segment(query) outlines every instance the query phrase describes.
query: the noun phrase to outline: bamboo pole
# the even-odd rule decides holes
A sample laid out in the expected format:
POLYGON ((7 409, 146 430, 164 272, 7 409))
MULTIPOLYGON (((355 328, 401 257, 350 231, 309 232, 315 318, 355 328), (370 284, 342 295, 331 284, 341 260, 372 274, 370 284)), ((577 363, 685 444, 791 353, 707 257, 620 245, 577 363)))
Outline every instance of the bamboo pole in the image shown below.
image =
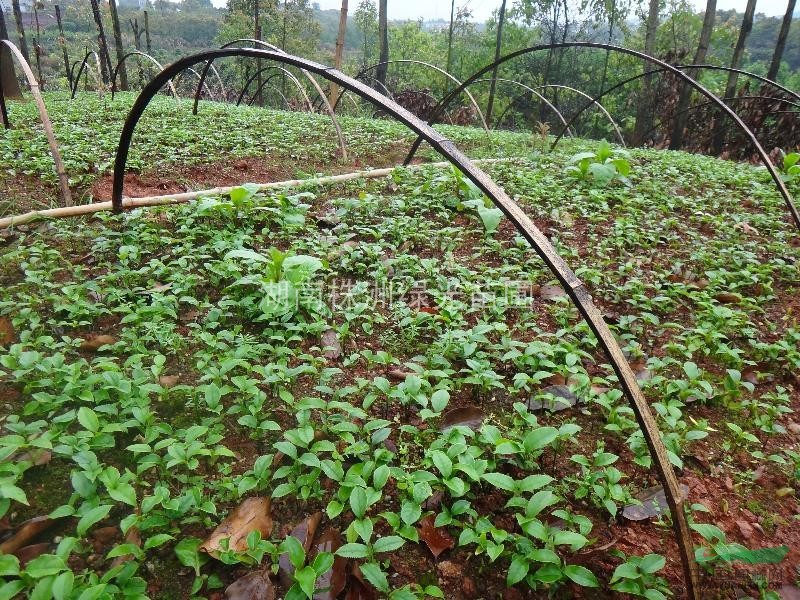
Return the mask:
MULTIPOLYGON (((80 216, 112 210, 112 203, 108 201, 75 206, 33 211, 0 219, 0 230, 40 220, 80 216)), ((310 184, 315 185, 325 185, 336 184, 359 179, 375 179, 389 176, 395 169, 404 167, 397 166, 388 168, 375 169, 321 177, 256 184, 259 190, 266 190, 296 187, 310 184)), ((123 199, 123 208, 128 209, 161 206, 186 203, 203 196, 227 195, 238 186, 225 186, 203 190, 165 195, 123 199)), ((425 167, 435 168, 450 167, 450 162, 435 162, 409 166, 404 168, 411 170, 418 170, 425 167)), ((517 160, 514 158, 499 158, 495 159, 479 159, 472 162, 487 164, 517 160)))
POLYGON ((34 98, 53 159, 65 207, 72 207, 73 203, 69 186, 68 179, 53 130, 44 101, 39 90, 39 85, 29 65, 18 48, 8 40, 0 40, 2 44, 6 46, 17 60, 29 84, 31 92, 34 98))

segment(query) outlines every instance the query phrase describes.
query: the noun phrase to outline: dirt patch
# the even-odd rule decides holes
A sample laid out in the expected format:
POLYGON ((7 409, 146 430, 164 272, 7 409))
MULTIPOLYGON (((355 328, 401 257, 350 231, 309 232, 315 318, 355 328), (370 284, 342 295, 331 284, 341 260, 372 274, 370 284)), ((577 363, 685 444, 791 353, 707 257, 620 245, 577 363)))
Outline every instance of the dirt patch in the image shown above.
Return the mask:
MULTIPOLYGON (((124 180, 124 196, 129 197, 140 197, 178 193, 223 186, 235 186, 246 182, 265 183, 307 177, 309 173, 339 174, 370 167, 382 168, 401 164, 408 149, 404 146, 398 146, 380 156, 366 161, 357 159, 324 161, 293 160, 284 156, 266 156, 216 161, 199 165, 187 166, 170 165, 141 173, 127 173, 124 180)), ((95 201, 110 201, 112 194, 113 175, 109 174, 97 180, 91 187, 91 195, 95 201)))

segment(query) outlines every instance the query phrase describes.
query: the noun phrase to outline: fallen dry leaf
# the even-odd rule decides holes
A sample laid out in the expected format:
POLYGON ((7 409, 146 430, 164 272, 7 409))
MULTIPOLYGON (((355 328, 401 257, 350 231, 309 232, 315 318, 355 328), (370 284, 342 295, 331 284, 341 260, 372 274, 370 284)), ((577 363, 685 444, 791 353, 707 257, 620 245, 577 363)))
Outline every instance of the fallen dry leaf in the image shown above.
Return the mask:
POLYGON ((79 349, 86 351, 97 351, 103 346, 116 344, 117 340, 112 336, 103 334, 101 335, 91 336, 82 342, 79 349))
MULTIPOLYGON (((314 594, 313 600, 335 600, 346 586, 346 575, 347 559, 339 556, 335 556, 332 568, 317 578, 316 587, 320 590, 314 594)), ((316 555, 325 552, 335 553, 342 545, 341 534, 337 529, 330 527, 321 533, 315 542, 312 554, 308 560, 312 561, 316 555)))
POLYGON ((180 379, 178 375, 163 375, 159 377, 159 383, 163 388, 168 389, 175 387, 179 383, 179 379, 180 379))
POLYGON ((215 557, 223 549, 220 543, 223 539, 229 539, 228 548, 241 553, 247 549, 247 536, 253 531, 260 531, 262 539, 268 538, 272 532, 273 523, 270 512, 271 506, 271 499, 267 497, 252 497, 246 499, 236 508, 223 521, 201 545, 200 549, 215 557))
POLYGON ((330 360, 336 360, 342 355, 342 348, 338 338, 337 332, 333 329, 329 329, 321 334, 321 341, 324 351, 323 353, 324 357, 330 360))
POLYGON ((435 519, 434 515, 428 515, 421 519, 417 528, 420 538, 425 542, 435 559, 445 551, 451 549, 455 546, 455 541, 443 527, 434 527, 435 519))
POLYGON ((528 408, 533 411, 540 410, 545 408, 550 411, 555 412, 561 411, 576 405, 578 401, 578 397, 565 385, 552 385, 541 389, 536 396, 528 401, 528 408), (553 396, 553 398, 546 397, 542 398, 537 398, 543 394, 548 394, 553 396))
POLYGON ((440 427, 441 431, 446 431, 456 426, 466 426, 473 430, 479 428, 486 416, 480 408, 474 405, 466 405, 468 406, 459 407, 448 411, 443 415, 440 427))
POLYGON ((52 546, 51 542, 46 542, 25 546, 17 550, 14 554, 19 560, 20 566, 24 567, 28 562, 41 555, 49 552, 52 546))
POLYGON ((13 554, 19 549, 26 545, 32 540, 45 531, 55 523, 55 520, 45 516, 39 516, 31 519, 22 523, 16 530, 12 537, 0 544, 0 553, 7 554, 13 554))
MULTIPOLYGON (((302 545, 307 556, 309 552, 317 529, 321 522, 323 514, 318 511, 294 527, 289 535, 298 539, 302 545)), ((281 579, 281 583, 287 588, 291 587, 293 579, 292 576, 295 570, 289 558, 288 553, 284 553, 279 558, 279 574, 281 579)))
POLYGON ((346 600, 376 600, 378 596, 372 585, 365 581, 359 569, 358 565, 354 565, 348 580, 348 590, 346 596, 346 600))
POLYGON ((52 453, 50 450, 39 448, 34 448, 14 456, 8 460, 15 462, 31 462, 33 466, 41 466, 49 464, 52 458, 52 453))
POLYGON ((555 300, 559 298, 567 297, 566 293, 560 285, 551 285, 547 284, 542 286, 540 290, 540 297, 545 300, 555 300))
MULTIPOLYGON (((623 515, 627 520, 638 521, 648 519, 669 512, 664 490, 661 485, 643 490, 635 497, 640 501, 642 505, 627 505, 623 510, 623 515)), ((683 484, 679 484, 684 500, 688 495, 689 487, 683 484)))
POLYGON ((2 316, 0 319, 0 345, 6 346, 13 344, 16 340, 15 331, 12 322, 8 317, 2 316))
MULTIPOLYGON (((132 525, 128 530, 125 536, 125 543, 133 544, 138 547, 141 547, 142 541, 138 527, 132 525)), ((123 564, 128 561, 134 559, 133 555, 121 555, 123 556, 116 557, 112 563, 112 568, 123 564)))
POLYGON ((713 297, 719 302, 723 304, 734 304, 739 303, 742 299, 740 295, 730 292, 720 292, 713 297))
POLYGON ((225 590, 225 598, 228 600, 274 600, 277 596, 272 582, 266 569, 254 571, 241 577, 228 586, 225 590))

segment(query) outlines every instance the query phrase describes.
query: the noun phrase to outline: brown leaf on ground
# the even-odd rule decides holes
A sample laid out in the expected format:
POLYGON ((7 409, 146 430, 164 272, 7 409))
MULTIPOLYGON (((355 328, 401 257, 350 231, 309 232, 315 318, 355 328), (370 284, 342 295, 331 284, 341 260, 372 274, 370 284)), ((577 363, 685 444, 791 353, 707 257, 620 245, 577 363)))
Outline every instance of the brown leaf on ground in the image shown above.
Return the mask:
POLYGON ((260 531, 262 539, 269 538, 273 527, 273 523, 270 512, 271 506, 271 499, 267 497, 252 497, 246 499, 236 508, 223 521, 201 545, 200 549, 215 557, 222 549, 220 542, 224 539, 229 539, 228 548, 240 552, 247 550, 247 536, 253 531, 260 531))
POLYGON ((45 516, 41 516, 30 519, 21 524, 16 530, 12 537, 0 544, 0 553, 7 554, 13 554, 32 540, 45 531, 55 523, 55 520, 45 516))
POLYGON ((482 409, 474 405, 469 405, 461 407, 455 408, 446 412, 443 416, 440 428, 442 431, 446 431, 456 426, 466 426, 473 430, 479 428, 486 416, 482 409))
MULTIPOLYGON (((344 589, 346 582, 346 570, 348 562, 344 557, 335 556, 332 568, 318 577, 316 587, 320 590, 314 594, 313 600, 335 600, 344 589)), ((318 554, 326 552, 335 553, 342 545, 341 533, 336 529, 329 527, 316 539, 310 561, 318 554)))
MULTIPOLYGON (((132 526, 128 530, 125 536, 125 543, 133 544, 138 547, 141 547, 142 541, 138 527, 132 526)), ((121 555, 123 556, 116 557, 112 563, 112 568, 116 567, 123 564, 128 561, 134 559, 133 555, 121 555)))
POLYGON ((168 389, 175 387, 179 382, 179 375, 163 375, 159 377, 159 383, 163 388, 168 389))
POLYGON ((14 456, 8 460, 16 463, 23 462, 31 462, 33 466, 41 466, 49 464, 52 458, 52 453, 50 450, 39 448, 34 448, 14 456))
POLYGON ((97 351, 104 346, 108 345, 112 345, 116 343, 117 339, 110 335, 100 335, 90 336, 81 343, 80 349, 84 351, 97 351))
POLYGON ((567 294, 564 290, 560 285, 551 285, 543 285, 540 290, 540 297, 545 300, 555 300, 563 297, 567 297, 567 294))
POLYGON ((19 560, 20 566, 24 567, 27 563, 41 555, 49 552, 52 546, 51 542, 46 542, 25 546, 17 550, 14 554, 19 560))
MULTIPOLYGON (((299 540, 308 556, 317 528, 321 522, 323 514, 318 511, 294 527, 289 535, 299 540)), ((292 576, 295 570, 294 566, 291 562, 288 553, 284 553, 279 558, 279 574, 282 585, 288 588, 292 586, 292 576)))
POLYGON ((225 590, 225 598, 228 600, 274 600, 277 596, 272 582, 266 569, 254 571, 241 577, 228 586, 225 590))
POLYGON ((0 345, 6 346, 13 344, 16 340, 16 335, 10 318, 3 316, 0 319, 0 345))
POLYGON ((455 546, 455 541, 450 535, 444 527, 435 527, 435 519, 434 515, 426 515, 419 523, 417 528, 420 538, 425 542, 435 559, 445 551, 451 549, 455 546))
MULTIPOLYGON (((669 514, 669 509, 666 500, 664 488, 661 486, 656 486, 642 491, 636 495, 636 499, 640 501, 641 505, 629 505, 624 507, 623 511, 623 515, 627 520, 638 521, 648 519, 665 513, 669 514)), ((684 499, 688 496, 689 487, 680 483, 681 492, 684 499)))
POLYGON ((348 580, 348 590, 346 596, 346 600, 377 600, 378 596, 373 586, 364 580, 363 576, 360 571, 358 565, 354 565, 350 576, 348 580))
POLYGON ((719 302, 723 304, 735 304, 739 303, 742 299, 740 295, 735 293, 727 292, 720 292, 713 297, 719 302))
POLYGON ((333 329, 328 329, 321 334, 321 342, 324 351, 323 353, 324 357, 330 360, 336 360, 342 355, 342 349, 337 332, 333 329))

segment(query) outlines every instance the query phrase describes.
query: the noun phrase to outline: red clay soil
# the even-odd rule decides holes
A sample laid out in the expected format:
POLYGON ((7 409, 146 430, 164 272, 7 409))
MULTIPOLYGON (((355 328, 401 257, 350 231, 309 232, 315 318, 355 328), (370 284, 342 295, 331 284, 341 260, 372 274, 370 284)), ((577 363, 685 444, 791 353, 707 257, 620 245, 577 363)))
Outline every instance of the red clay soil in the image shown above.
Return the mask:
MULTIPOLYGON (((124 182, 124 196, 129 197, 140 197, 171 194, 223 186, 233 186, 248 182, 265 183, 298 178, 314 173, 338 174, 350 172, 368 167, 388 167, 401 164, 405 154, 406 148, 399 148, 369 161, 368 165, 358 159, 317 162, 305 160, 291 160, 284 156, 276 157, 267 156, 218 161, 190 166, 171 165, 143 172, 126 174, 124 182)), ((95 201, 111 201, 113 176, 109 174, 97 180, 91 187, 91 194, 95 201)))

